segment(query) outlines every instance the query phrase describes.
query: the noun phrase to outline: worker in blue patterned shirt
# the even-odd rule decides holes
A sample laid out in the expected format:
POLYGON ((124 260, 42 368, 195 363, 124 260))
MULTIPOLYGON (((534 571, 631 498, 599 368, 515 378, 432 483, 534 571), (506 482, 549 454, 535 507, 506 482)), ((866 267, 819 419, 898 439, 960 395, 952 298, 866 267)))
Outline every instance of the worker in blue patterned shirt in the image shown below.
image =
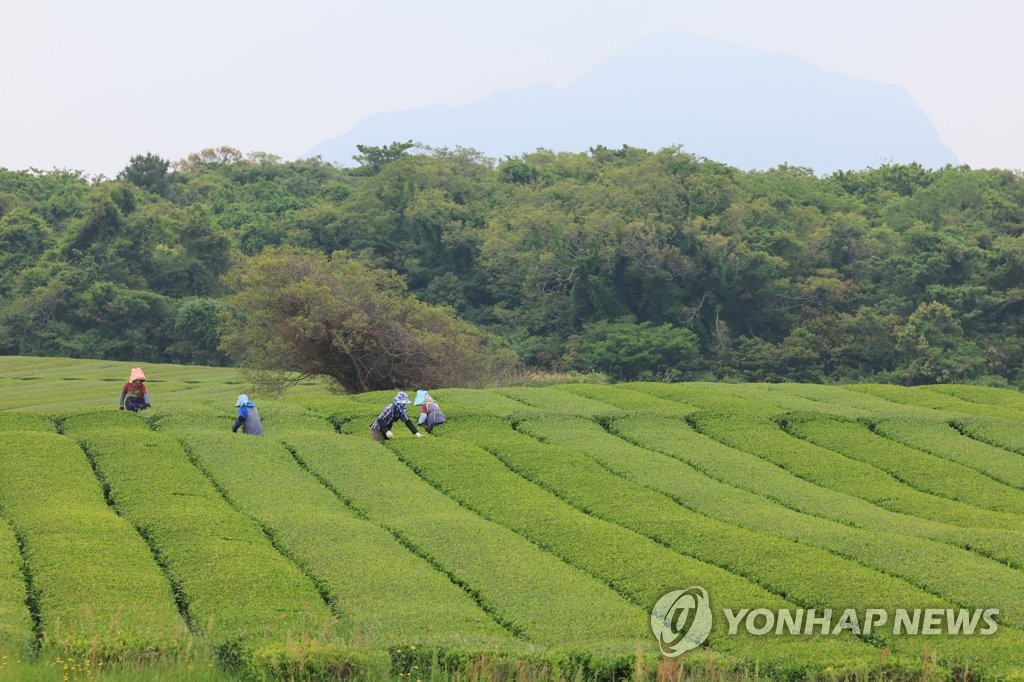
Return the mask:
POLYGON ((378 416, 372 423, 370 427, 370 435, 375 441, 382 442, 393 437, 391 430, 394 423, 400 420, 404 422, 411 432, 418 438, 422 436, 407 414, 405 406, 411 402, 406 392, 401 391, 394 397, 392 401, 378 416))

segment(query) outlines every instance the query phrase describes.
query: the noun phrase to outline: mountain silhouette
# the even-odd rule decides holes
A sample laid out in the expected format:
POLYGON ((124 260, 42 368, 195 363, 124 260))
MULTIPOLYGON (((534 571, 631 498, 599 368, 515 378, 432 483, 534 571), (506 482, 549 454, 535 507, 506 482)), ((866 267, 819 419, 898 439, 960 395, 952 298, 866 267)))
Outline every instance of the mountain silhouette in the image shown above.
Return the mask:
POLYGON ((644 39, 620 51, 564 87, 544 85, 500 92, 463 107, 434 106, 371 115, 342 135, 319 144, 307 153, 344 166, 352 166, 357 144, 384 146, 396 141, 411 140, 434 147, 470 147, 497 159, 544 150, 582 152, 599 145, 615 149, 625 145, 652 150, 681 145, 684 151, 746 170, 764 170, 784 163, 812 168, 818 174, 875 167, 887 163, 917 163, 932 168, 959 163, 955 155, 941 140, 932 123, 903 87, 855 78, 823 69, 794 57, 674 32, 644 39))

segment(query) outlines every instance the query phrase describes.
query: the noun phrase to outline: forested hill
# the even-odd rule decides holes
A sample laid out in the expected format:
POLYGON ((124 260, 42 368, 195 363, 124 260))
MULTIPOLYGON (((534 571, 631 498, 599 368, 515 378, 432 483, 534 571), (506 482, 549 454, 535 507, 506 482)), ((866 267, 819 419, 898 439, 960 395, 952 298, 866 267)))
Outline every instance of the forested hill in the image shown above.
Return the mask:
POLYGON ((343 169, 315 159, 288 163, 268 154, 243 155, 230 148, 203 151, 175 164, 151 155, 134 157, 117 179, 89 179, 75 172, 0 172, 0 353, 212 364, 231 363, 219 348, 219 312, 246 284, 224 278, 232 265, 275 245, 295 246, 399 272, 419 300, 454 308, 460 317, 502 337, 528 367, 604 372, 614 379, 878 380, 911 384, 970 380, 1020 385, 1024 345, 1024 177, 1017 172, 949 167, 932 171, 916 165, 893 165, 821 178, 798 166, 748 173, 674 149, 596 148, 587 153, 532 153, 496 162, 468 149, 417 151, 398 144, 363 148, 359 168, 343 169))

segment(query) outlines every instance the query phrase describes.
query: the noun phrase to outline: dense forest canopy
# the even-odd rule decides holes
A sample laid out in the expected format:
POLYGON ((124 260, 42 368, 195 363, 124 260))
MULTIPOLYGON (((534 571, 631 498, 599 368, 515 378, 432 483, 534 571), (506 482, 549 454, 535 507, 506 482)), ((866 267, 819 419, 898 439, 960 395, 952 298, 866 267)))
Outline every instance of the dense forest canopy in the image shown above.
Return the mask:
POLYGON ((287 162, 265 153, 243 155, 230 147, 204 151, 174 164, 150 154, 134 157, 116 179, 88 178, 77 172, 0 171, 0 353, 218 364, 240 361, 222 345, 223 322, 248 304, 244 283, 225 276, 272 246, 314 253, 400 274, 411 293, 428 306, 451 308, 464 321, 501 338, 527 368, 605 373, 612 379, 876 380, 910 384, 954 381, 1023 384, 1024 268, 1024 176, 1010 171, 892 165, 819 177, 807 168, 782 166, 766 172, 746 172, 672 148, 655 152, 629 147, 563 154, 542 150, 497 162, 468 149, 418 149, 408 142, 362 149, 357 168, 340 168, 316 159, 287 162))

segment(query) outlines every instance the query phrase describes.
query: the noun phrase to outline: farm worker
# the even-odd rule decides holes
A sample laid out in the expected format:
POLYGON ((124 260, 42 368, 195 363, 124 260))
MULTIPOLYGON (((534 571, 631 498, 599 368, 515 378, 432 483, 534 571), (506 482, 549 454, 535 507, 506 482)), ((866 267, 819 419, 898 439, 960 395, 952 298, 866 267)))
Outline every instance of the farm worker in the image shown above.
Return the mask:
POLYGON ((240 394, 236 401, 236 407, 239 407, 237 417, 232 427, 232 432, 237 432, 240 427, 244 434, 262 436, 263 434, 263 429, 258 411, 253 403, 246 394, 240 394))
POLYGON ((149 393, 145 384, 146 378, 141 368, 132 368, 130 371, 129 381, 125 383, 120 394, 119 401, 120 410, 127 410, 135 412, 150 407, 150 398, 149 393))
POLYGON ((421 407, 421 412, 418 420, 418 424, 423 425, 428 434, 432 433, 434 427, 445 422, 445 418, 443 413, 439 406, 426 390, 418 390, 416 394, 414 404, 421 407))
POLYGON ((422 435, 407 415, 405 406, 411 403, 406 392, 402 391, 396 394, 392 401, 378 416, 372 423, 370 429, 370 435, 375 441, 382 442, 394 436, 390 429, 397 420, 403 421, 412 433, 419 439, 422 435))

